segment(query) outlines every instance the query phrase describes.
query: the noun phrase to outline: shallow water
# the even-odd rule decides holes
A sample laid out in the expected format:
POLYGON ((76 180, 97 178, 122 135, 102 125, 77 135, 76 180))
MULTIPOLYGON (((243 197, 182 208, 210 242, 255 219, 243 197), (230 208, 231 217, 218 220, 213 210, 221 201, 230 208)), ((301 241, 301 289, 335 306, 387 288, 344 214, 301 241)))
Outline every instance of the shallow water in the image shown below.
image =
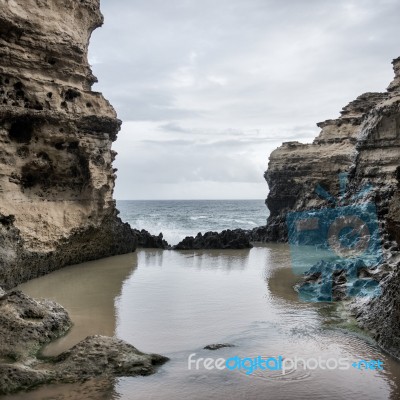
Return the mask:
POLYGON ((97 380, 75 385, 50 385, 29 393, 5 397, 11 399, 236 399, 400 399, 400 364, 381 352, 368 338, 362 336, 354 329, 349 331, 340 328, 339 307, 330 304, 312 303, 301 303, 292 287, 296 280, 291 270, 288 246, 275 244, 256 247, 250 250, 212 251, 174 251, 140 250, 134 254, 119 256, 69 267, 21 285, 22 290, 35 297, 53 298, 68 309, 75 325, 67 336, 53 343, 44 350, 45 355, 56 354, 68 348, 90 334, 115 335, 133 344, 142 351, 161 353, 171 358, 154 376, 117 379, 113 382, 97 380), (307 358, 319 356, 323 359, 344 357, 356 361, 360 359, 381 359, 384 363, 384 371, 336 370, 315 370, 291 369, 285 376, 279 371, 256 371, 247 376, 243 371, 188 369, 188 356, 194 352, 197 357, 267 356, 300 357, 307 358), (236 346, 215 351, 203 350, 206 344, 227 342, 236 346))

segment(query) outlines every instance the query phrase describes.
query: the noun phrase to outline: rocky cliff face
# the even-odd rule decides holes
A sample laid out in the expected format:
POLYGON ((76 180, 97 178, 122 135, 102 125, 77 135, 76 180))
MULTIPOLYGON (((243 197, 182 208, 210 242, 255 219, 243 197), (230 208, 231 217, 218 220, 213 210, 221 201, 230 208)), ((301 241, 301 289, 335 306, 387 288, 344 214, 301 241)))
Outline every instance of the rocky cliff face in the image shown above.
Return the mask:
POLYGON ((329 120, 317 124, 321 129, 319 136, 310 144, 302 144, 298 142, 286 142, 271 154, 268 169, 265 174, 270 190, 266 203, 270 211, 268 223, 268 240, 286 241, 287 237, 285 218, 287 212, 319 207, 327 203, 315 195, 315 189, 318 184, 334 195, 339 193, 339 184, 338 173, 349 172, 350 188, 346 196, 354 195, 366 182, 375 186, 374 194, 380 215, 390 220, 389 230, 395 236, 397 220, 392 207, 389 214, 389 200, 397 187, 400 171, 398 158, 400 154, 400 117, 399 113, 400 85, 400 58, 393 61, 395 76, 386 93, 365 93, 342 109, 339 119, 329 120))
MULTIPOLYGON (((396 93, 365 93, 342 109, 339 119, 329 120, 317 124, 321 129, 319 136, 310 144, 302 144, 298 142, 286 142, 271 154, 268 169, 265 174, 270 190, 266 203, 270 211, 270 216, 268 222, 268 239, 274 241, 287 241, 286 218, 286 213, 290 211, 321 207, 326 201, 316 196, 315 189, 319 184, 328 192, 334 195, 339 194, 339 173, 346 172, 350 173, 350 178, 355 175, 357 169, 358 184, 362 180, 361 176, 366 172, 365 178, 369 178, 371 169, 379 171, 378 161, 380 156, 378 150, 372 157, 374 162, 368 167, 366 155, 361 155, 361 148, 366 139, 366 131, 371 128, 370 116, 379 112, 379 108, 387 104, 392 95, 396 98, 396 93), (365 171, 360 171, 362 157, 364 167, 365 171)), ((387 175, 393 177, 397 164, 391 166, 389 170, 385 171, 385 176, 379 173, 374 179, 379 177, 383 182, 387 183, 387 175)), ((379 121, 374 121, 378 130, 379 121)))
POLYGON ((100 93, 92 92, 91 87, 95 80, 87 60, 88 44, 92 31, 103 23, 98 0, 0 0, 0 286, 11 287, 20 282, 43 274, 64 265, 131 251, 135 249, 135 239, 128 225, 121 222, 117 215, 113 194, 115 174, 112 164, 115 154, 110 148, 120 128, 120 123, 113 108, 100 93))
POLYGON ((400 243, 400 57, 393 61, 395 77, 385 93, 367 93, 362 95, 343 109, 340 118, 319 123, 321 133, 312 144, 301 144, 297 142, 285 143, 271 154, 269 166, 265 176, 270 188, 270 192, 266 202, 271 212, 268 222, 266 236, 268 240, 279 241, 287 241, 286 214, 290 211, 296 211, 326 207, 327 202, 316 195, 315 188, 319 184, 328 192, 337 197, 340 191, 338 173, 343 172, 348 173, 349 184, 344 195, 347 200, 360 192, 365 185, 373 185, 366 199, 374 202, 377 208, 385 257, 384 263, 376 268, 375 275, 381 277, 382 295, 371 300, 356 300, 354 309, 361 324, 372 331, 379 343, 393 354, 400 356, 400 304, 397 300, 400 286, 399 262, 397 243, 400 243))

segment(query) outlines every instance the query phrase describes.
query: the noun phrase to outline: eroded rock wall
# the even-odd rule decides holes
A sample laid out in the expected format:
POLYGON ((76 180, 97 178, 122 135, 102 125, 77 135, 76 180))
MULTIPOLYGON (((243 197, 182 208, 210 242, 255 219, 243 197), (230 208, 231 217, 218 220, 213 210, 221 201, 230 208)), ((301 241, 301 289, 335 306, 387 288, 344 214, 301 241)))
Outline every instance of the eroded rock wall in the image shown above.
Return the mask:
POLYGON ((268 169, 265 174, 270 190, 266 203, 270 211, 267 228, 269 241, 287 241, 286 216, 287 212, 312 208, 317 208, 326 205, 326 201, 318 197, 314 191, 318 184, 334 196, 339 194, 339 173, 344 172, 354 173, 354 169, 358 156, 359 138, 365 134, 365 121, 371 111, 388 98, 388 93, 365 93, 352 102, 343 109, 339 118, 322 122, 317 124, 321 129, 319 136, 310 144, 302 144, 298 142, 287 142, 271 153, 268 169))
POLYGON ((344 197, 348 199, 358 193, 368 184, 373 186, 366 199, 376 204, 380 226, 385 259, 381 266, 377 266, 376 274, 381 277, 382 295, 375 297, 371 300, 357 299, 354 304, 354 311, 361 325, 371 331, 378 342, 392 354, 400 358, 400 305, 398 301, 400 284, 400 257, 398 253, 400 239, 400 57, 393 61, 395 77, 385 93, 367 93, 359 97, 342 110, 340 118, 318 124, 322 129, 320 134, 312 144, 286 143, 272 153, 267 171, 265 176, 271 190, 266 202, 271 212, 266 230, 268 240, 277 241, 287 241, 286 216, 287 212, 326 207, 327 201, 319 198, 315 192, 315 187, 319 184, 337 198, 339 191, 339 171, 348 173, 349 183, 344 197))
POLYGON ((102 95, 91 90, 91 86, 96 80, 91 71, 87 58, 88 44, 92 31, 103 23, 98 0, 0 0, 0 286, 11 287, 20 282, 43 274, 64 265, 131 251, 135 249, 135 239, 128 225, 121 222, 117 215, 113 193, 115 174, 112 164, 115 154, 110 148, 121 126, 113 108, 102 95))

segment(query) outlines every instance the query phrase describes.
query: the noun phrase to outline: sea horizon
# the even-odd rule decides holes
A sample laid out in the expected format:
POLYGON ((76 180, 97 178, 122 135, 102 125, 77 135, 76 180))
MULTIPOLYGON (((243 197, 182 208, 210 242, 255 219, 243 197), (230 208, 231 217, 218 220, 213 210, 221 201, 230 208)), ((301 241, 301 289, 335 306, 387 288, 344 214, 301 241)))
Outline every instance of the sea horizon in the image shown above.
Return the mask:
POLYGON ((114 199, 118 202, 123 201, 253 201, 264 200, 265 202, 265 199, 259 198, 244 198, 238 199, 234 198, 214 199, 209 198, 211 199, 206 198, 208 199, 114 199))
POLYGON ((137 229, 144 229, 156 236, 161 232, 168 243, 173 245, 178 243, 187 236, 194 236, 201 232, 215 231, 219 232, 228 229, 240 229, 249 230, 259 226, 265 226, 269 212, 264 199, 217 199, 209 200, 203 199, 197 200, 117 200, 117 208, 120 212, 121 219, 137 229))

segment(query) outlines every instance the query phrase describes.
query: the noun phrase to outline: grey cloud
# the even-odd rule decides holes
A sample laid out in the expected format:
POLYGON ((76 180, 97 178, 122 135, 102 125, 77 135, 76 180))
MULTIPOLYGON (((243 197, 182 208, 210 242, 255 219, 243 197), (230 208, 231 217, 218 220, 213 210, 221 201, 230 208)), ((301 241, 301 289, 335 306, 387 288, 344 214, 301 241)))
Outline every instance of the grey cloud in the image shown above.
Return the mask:
POLYGON ((311 140, 319 132, 314 123, 338 116, 341 108, 363 92, 384 90, 393 76, 390 64, 391 59, 399 56, 400 4, 398 0, 337 0, 202 0, 101 0, 106 25, 93 34, 90 52, 94 72, 100 80, 94 89, 102 91, 115 107, 120 118, 126 121, 136 121, 129 130, 124 129, 116 145, 121 154, 116 163, 120 169, 117 191, 126 197, 141 196, 132 189, 122 189, 129 179, 156 185, 161 180, 170 184, 181 181, 183 175, 186 182, 198 182, 202 179, 221 182, 239 178, 264 185, 262 172, 266 167, 268 153, 283 140, 311 140), (120 148, 130 147, 131 155, 126 157, 120 148), (244 166, 243 174, 238 169, 241 162, 244 166), (142 141, 147 134, 149 142, 142 141))
POLYGON ((159 126, 159 129, 163 131, 170 132, 186 134, 193 136, 210 136, 214 137, 227 136, 235 136, 239 137, 244 135, 248 133, 254 132, 254 130, 248 132, 244 132, 243 130, 232 128, 219 129, 207 127, 203 128, 186 128, 176 122, 173 121, 166 123, 159 126))
POLYGON ((119 152, 119 165, 124 164, 124 169, 129 172, 130 179, 135 182, 154 182, 155 184, 181 182, 213 181, 220 182, 261 182, 260 175, 262 173, 246 154, 235 153, 227 154, 219 147, 213 147, 214 151, 210 151, 210 147, 203 148, 189 143, 153 143, 148 141, 137 147, 141 157, 130 157, 119 152), (147 168, 142 167, 147 164, 147 168))
POLYGON ((184 133, 189 132, 179 124, 171 121, 165 124, 159 126, 159 129, 170 132, 175 132, 184 133))

